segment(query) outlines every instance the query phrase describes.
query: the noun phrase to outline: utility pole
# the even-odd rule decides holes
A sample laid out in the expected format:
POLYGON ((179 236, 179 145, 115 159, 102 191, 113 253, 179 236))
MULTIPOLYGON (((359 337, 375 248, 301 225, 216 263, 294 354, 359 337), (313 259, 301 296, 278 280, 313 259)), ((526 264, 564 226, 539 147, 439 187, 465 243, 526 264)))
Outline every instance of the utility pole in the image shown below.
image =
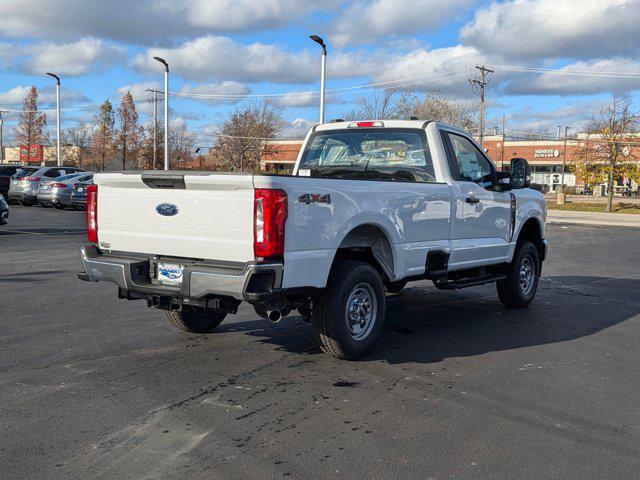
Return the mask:
POLYGON ((164 93, 158 90, 150 89, 146 89, 145 91, 153 93, 153 98, 151 101, 153 104, 153 168, 155 171, 157 164, 157 130, 158 128, 157 111, 158 93, 164 93))
POLYGON ((480 79, 469 79, 469 83, 471 84, 474 89, 474 93, 479 96, 480 100, 480 114, 479 119, 480 123, 479 142, 482 149, 483 147, 484 117, 485 93, 485 87, 488 83, 486 79, 487 74, 494 73, 494 70, 487 68, 483 65, 474 67, 480 71, 480 79), (478 87, 478 91, 475 90, 476 85, 478 87))
POLYGON ((8 112, 0 110, 0 163, 3 163, 4 159, 4 155, 3 136, 3 113, 8 113, 8 112))

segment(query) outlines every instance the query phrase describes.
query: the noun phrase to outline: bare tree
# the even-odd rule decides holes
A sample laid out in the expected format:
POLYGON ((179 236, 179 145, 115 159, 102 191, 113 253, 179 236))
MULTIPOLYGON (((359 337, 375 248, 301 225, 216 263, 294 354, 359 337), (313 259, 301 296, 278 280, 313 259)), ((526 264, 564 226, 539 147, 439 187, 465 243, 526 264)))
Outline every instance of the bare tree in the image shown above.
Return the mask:
POLYGON ((348 112, 343 113, 342 117, 346 120, 381 119, 385 119, 400 118, 400 114, 399 101, 402 100, 403 94, 399 89, 391 88, 385 89, 376 89, 370 95, 358 99, 355 109, 348 112))
POLYGON ((187 130, 186 125, 175 127, 170 129, 169 134, 169 153, 172 165, 180 169, 188 169, 193 168, 192 162, 195 149, 195 136, 187 130))
POLYGON ((98 171, 105 170, 107 162, 113 158, 115 151, 114 134, 115 136, 115 117, 113 107, 109 100, 102 103, 98 112, 95 116, 93 123, 92 146, 92 161, 98 171))
POLYGON ((421 94, 413 92, 406 93, 398 102, 397 110, 399 118, 405 118, 416 117, 420 119, 438 121, 457 126, 471 132, 477 130, 478 126, 478 122, 475 116, 474 107, 471 103, 461 100, 457 100, 449 98, 436 91, 425 94, 421 94))
POLYGON ((128 161, 134 161, 139 149, 141 145, 142 134, 143 132, 142 128, 138 123, 138 116, 131 92, 127 92, 122 98, 120 105, 118 109, 119 127, 116 136, 116 149, 119 153, 123 170, 126 170, 128 161))
POLYGON ((89 154, 89 150, 92 140, 92 134, 90 126, 83 122, 81 122, 75 126, 69 127, 63 134, 63 143, 71 147, 63 151, 63 155, 66 157, 64 162, 69 161, 78 166, 85 167, 88 160, 89 154))
POLYGON ((606 206, 606 211, 611 212, 613 208, 614 183, 625 177, 640 181, 640 169, 637 163, 634 151, 630 146, 637 142, 638 136, 633 134, 638 131, 640 119, 639 114, 631 112, 631 101, 627 98, 614 98, 611 106, 602 108, 598 114, 594 115, 587 128, 589 135, 583 146, 576 151, 574 163, 574 169, 576 176, 586 183, 591 184, 606 183, 608 190, 606 206))
MULTIPOLYGON (((141 147, 138 154, 138 168, 143 169, 153 169, 162 168, 164 161, 164 150, 161 143, 156 145, 156 163, 154 166, 153 143, 153 128, 145 128, 143 132, 141 143, 141 147)), ((159 139, 164 138, 164 131, 163 126, 159 123, 156 134, 159 139)))
POLYGON ((267 147, 266 140, 273 139, 283 127, 284 123, 280 109, 270 102, 264 102, 237 109, 229 115, 220 128, 220 132, 212 153, 216 165, 238 171, 248 170, 253 171, 258 169, 261 155, 267 147))
POLYGON ((37 89, 33 85, 23 103, 22 111, 19 116, 19 122, 17 127, 16 136, 19 143, 27 145, 38 144, 44 144, 48 143, 48 135, 46 131, 46 114, 38 112, 37 99, 37 89))

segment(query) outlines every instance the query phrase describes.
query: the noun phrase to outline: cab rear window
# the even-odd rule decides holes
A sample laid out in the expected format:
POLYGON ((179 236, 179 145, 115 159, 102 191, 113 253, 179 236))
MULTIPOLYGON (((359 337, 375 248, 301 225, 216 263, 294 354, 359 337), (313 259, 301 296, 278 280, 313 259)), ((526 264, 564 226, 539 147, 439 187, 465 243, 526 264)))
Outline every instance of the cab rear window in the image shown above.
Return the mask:
POLYGON ((416 182, 436 182, 433 165, 424 131, 417 129, 394 129, 380 128, 360 129, 350 130, 339 130, 316 132, 310 139, 301 160, 297 175, 321 178, 330 178, 416 182))

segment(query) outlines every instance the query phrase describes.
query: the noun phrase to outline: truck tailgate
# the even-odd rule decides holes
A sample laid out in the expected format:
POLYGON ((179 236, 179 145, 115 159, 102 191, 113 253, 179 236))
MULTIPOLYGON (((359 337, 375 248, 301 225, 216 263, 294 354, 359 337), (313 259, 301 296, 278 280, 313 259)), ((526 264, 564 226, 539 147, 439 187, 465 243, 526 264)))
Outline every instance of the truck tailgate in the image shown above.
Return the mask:
POLYGON ((128 252, 187 258, 245 262, 253 259, 253 214, 254 206, 253 177, 249 175, 207 174, 168 172, 147 172, 142 173, 109 173, 96 175, 95 182, 98 186, 98 237, 100 248, 117 252, 128 252))

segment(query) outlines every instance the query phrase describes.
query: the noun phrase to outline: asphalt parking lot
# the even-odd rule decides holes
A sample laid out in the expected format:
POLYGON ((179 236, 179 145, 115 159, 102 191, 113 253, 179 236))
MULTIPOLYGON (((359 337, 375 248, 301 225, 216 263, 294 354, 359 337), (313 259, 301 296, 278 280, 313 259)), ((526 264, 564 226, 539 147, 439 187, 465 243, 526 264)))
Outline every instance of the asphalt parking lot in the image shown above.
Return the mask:
POLYGON ((163 313, 147 309, 145 303, 117 300, 115 286, 77 281, 78 249, 84 242, 84 213, 12 206, 10 225, 0 227, 0 462, 3 478, 173 478, 220 479, 275 478, 547 478, 638 478, 640 461, 640 229, 552 224, 547 228, 551 246, 536 302, 524 312, 504 309, 491 285, 454 292, 437 291, 429 282, 418 282, 390 300, 383 340, 373 354, 359 362, 341 362, 318 352, 308 324, 293 316, 274 326, 244 305, 211 335, 180 334, 165 322, 163 313))

